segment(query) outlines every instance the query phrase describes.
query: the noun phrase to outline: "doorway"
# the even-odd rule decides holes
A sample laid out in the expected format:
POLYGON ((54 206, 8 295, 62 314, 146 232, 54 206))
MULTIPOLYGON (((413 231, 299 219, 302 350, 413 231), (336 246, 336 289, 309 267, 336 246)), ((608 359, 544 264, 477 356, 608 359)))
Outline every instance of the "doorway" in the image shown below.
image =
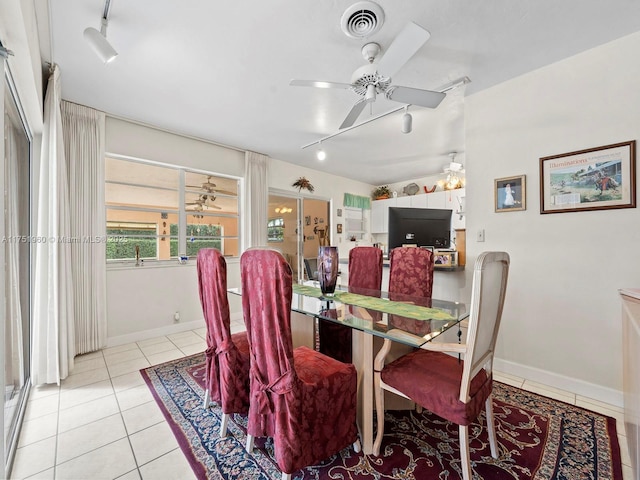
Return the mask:
POLYGON ((292 267, 294 278, 300 281, 307 279, 303 264, 303 258, 317 258, 319 245, 330 245, 330 201, 326 200, 284 194, 270 193, 269 197, 268 218, 268 245, 280 251, 292 267))

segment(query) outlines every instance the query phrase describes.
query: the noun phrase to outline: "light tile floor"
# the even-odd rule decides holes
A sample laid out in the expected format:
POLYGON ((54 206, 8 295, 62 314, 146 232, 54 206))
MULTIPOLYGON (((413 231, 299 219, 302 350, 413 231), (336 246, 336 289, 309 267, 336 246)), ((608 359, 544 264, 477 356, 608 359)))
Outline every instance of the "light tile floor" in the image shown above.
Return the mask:
MULTIPOLYGON (((195 478, 170 429, 139 372, 141 368, 201 352, 206 348, 205 338, 206 328, 193 330, 111 348, 77 357, 73 374, 63 381, 61 386, 33 387, 27 408, 11 477, 48 480, 77 479, 165 480, 172 479, 187 480, 195 478)), ((621 448, 624 480, 632 480, 632 475, 624 430, 623 413, 620 408, 554 388, 509 375, 496 373, 495 377, 499 381, 615 417, 621 448)), ((232 326, 232 332, 243 330, 244 325, 240 322, 232 326)))

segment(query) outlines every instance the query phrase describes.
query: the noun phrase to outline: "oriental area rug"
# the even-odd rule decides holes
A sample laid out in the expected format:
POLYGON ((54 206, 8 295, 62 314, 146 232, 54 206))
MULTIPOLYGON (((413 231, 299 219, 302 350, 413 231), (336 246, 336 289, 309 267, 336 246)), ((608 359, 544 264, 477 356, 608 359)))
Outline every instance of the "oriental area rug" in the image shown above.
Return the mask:
MULTIPOLYGON (((615 419, 494 381, 493 401, 499 452, 499 459, 493 459, 490 454, 484 413, 470 429, 470 446, 474 479, 530 479, 623 480, 615 419)), ((282 477, 273 456, 273 445, 270 440, 256 438, 254 453, 248 454, 244 448, 246 437, 246 416, 232 415, 226 438, 218 437, 221 413, 217 407, 203 410, 204 353, 140 370, 186 456, 198 479, 250 479, 277 480, 282 477)), ((293 474, 294 479, 418 479, 459 480, 461 476, 457 426, 425 411, 390 411, 386 413, 385 433, 379 457, 363 455, 349 447, 320 464, 308 467, 293 474)))

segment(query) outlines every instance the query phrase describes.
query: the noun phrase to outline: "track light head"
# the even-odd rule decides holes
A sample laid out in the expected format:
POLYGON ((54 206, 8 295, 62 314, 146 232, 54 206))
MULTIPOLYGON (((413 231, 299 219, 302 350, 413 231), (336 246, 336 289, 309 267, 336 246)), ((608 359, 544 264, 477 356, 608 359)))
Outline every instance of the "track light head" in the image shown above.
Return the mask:
POLYGON ((407 134, 411 132, 412 130, 412 115, 405 110, 405 113, 402 118, 402 130, 401 128, 402 133, 407 134))
POLYGON ((316 158, 320 161, 324 161, 326 158, 326 153, 321 147, 317 150, 316 154, 316 158))
POLYGON ((104 31, 104 34, 91 26, 85 29, 83 34, 86 41, 103 63, 108 63, 115 59, 118 54, 116 50, 111 45, 106 38, 106 29, 107 23, 105 19, 103 19, 103 26, 101 30, 104 31))

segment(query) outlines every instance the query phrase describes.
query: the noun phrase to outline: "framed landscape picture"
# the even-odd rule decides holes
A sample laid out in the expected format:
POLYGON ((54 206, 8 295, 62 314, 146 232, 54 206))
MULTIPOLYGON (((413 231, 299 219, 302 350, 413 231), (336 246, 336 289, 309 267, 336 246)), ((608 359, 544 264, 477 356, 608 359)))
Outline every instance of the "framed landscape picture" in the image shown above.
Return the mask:
POLYGON ((635 177, 635 140, 627 142, 609 145, 573 152, 540 158, 540 193, 541 213, 555 213, 624 208, 636 208, 635 177))
POLYGON ((495 212, 518 211, 526 210, 526 194, 525 175, 500 178, 495 180, 494 190, 495 202, 495 212))

